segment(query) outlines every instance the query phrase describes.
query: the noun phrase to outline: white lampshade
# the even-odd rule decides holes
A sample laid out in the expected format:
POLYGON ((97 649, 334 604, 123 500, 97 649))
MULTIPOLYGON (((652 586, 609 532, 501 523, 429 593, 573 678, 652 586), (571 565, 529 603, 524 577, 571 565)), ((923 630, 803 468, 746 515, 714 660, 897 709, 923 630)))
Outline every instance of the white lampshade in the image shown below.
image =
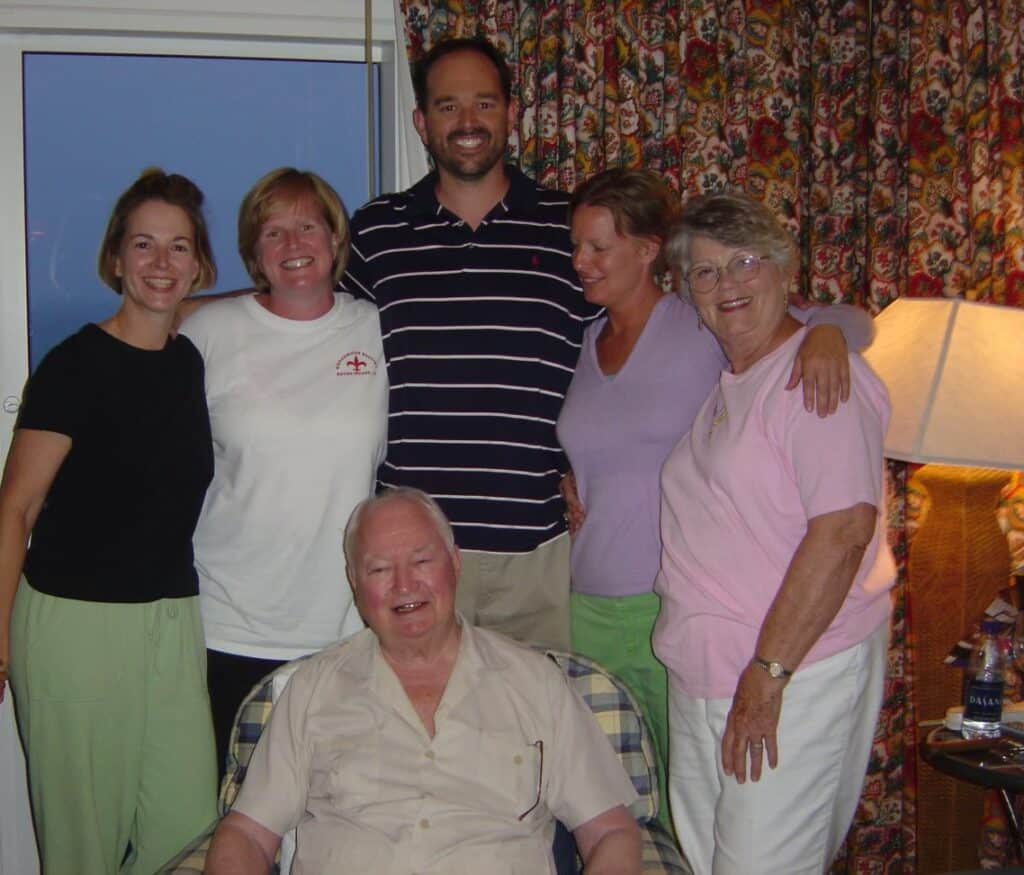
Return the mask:
POLYGON ((885 442, 885 456, 914 462, 1015 469, 1024 468, 1024 309, 941 298, 900 298, 888 306, 876 319, 877 337, 864 356, 888 388, 892 404, 892 417, 885 442))

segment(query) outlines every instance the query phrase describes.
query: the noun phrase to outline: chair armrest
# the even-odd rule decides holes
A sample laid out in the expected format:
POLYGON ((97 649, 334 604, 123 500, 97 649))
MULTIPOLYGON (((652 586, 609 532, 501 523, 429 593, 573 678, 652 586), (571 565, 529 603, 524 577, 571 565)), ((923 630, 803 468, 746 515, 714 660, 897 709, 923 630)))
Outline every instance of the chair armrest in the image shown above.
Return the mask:
POLYGON ((688 862, 681 853, 678 846, 664 827, 655 820, 639 823, 642 841, 641 856, 643 875, 693 875, 693 871, 688 862))
MULTIPOLYGON (((692 870, 665 829, 655 821, 640 825, 642 845, 642 872, 646 875, 693 875, 692 870)), ((211 824, 207 830, 160 869, 157 875, 202 875, 211 840, 216 824, 211 824)))

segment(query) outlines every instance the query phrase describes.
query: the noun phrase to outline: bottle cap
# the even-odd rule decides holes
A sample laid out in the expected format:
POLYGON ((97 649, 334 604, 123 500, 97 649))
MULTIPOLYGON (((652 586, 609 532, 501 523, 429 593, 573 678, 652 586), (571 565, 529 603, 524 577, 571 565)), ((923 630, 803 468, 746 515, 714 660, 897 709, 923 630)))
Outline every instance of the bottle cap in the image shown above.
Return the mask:
POLYGON ((962 723, 964 710, 964 706, 955 706, 947 709, 944 723, 946 728, 953 731, 960 731, 962 728, 962 723))

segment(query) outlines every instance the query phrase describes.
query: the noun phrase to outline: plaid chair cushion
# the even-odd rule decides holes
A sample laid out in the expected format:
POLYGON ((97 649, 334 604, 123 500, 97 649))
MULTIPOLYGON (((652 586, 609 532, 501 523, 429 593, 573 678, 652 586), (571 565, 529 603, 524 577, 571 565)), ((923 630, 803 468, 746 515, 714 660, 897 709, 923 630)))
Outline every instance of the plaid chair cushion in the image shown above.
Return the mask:
POLYGON ((616 678, 595 662, 582 655, 549 651, 548 656, 556 662, 591 709, 620 759, 640 798, 631 807, 631 812, 641 825, 643 842, 642 855, 643 873, 666 873, 670 875, 692 875, 692 871, 673 838, 655 819, 659 804, 653 745, 637 704, 629 690, 616 678))
POLYGON ((574 688, 592 710, 599 724, 611 742, 634 786, 639 797, 630 810, 639 821, 653 820, 659 806, 657 782, 654 770, 654 753, 647 730, 640 716, 639 708, 628 689, 593 661, 580 655, 549 651, 548 655, 569 678, 574 688))
POLYGON ((302 657, 286 664, 265 678, 252 690, 239 707, 230 738, 227 769, 221 788, 219 802, 221 817, 228 812, 233 804, 244 781, 254 749, 269 719, 274 703, 293 673, 309 657, 302 657))
MULTIPOLYGON (((556 662, 591 709, 621 760, 640 798, 630 808, 640 825, 643 839, 642 856, 644 875, 692 875, 692 871, 674 840, 655 820, 658 803, 653 747, 635 701, 627 689, 616 679, 594 662, 580 655, 549 651, 547 656, 556 662)), ((229 810, 244 780, 252 753, 272 710, 274 697, 274 678, 278 675, 289 676, 303 660, 296 660, 280 668, 254 688, 240 706, 231 738, 228 768, 220 793, 221 815, 229 810)), ((201 875, 214 824, 161 870, 161 875, 201 875)))

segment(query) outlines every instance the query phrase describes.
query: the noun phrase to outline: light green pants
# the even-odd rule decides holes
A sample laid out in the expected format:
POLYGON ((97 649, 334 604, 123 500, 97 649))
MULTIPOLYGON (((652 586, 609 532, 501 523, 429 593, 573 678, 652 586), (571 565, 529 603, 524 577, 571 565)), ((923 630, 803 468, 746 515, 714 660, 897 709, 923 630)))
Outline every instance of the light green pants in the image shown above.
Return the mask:
POLYGON ((205 649, 197 598, 171 599, 141 604, 110 604, 58 598, 35 591, 23 577, 16 596, 11 631, 11 681, 28 766, 30 791, 44 875, 151 875, 213 820, 216 814, 216 772, 213 733, 205 681, 205 649))
POLYGON ((651 636, 660 608, 660 598, 653 593, 622 597, 601 597, 572 592, 570 603, 572 650, 594 660, 623 682, 637 700, 654 742, 656 752, 658 784, 660 802, 658 820, 670 829, 666 777, 668 742, 668 724, 667 705, 668 691, 666 670, 653 653, 651 636))

